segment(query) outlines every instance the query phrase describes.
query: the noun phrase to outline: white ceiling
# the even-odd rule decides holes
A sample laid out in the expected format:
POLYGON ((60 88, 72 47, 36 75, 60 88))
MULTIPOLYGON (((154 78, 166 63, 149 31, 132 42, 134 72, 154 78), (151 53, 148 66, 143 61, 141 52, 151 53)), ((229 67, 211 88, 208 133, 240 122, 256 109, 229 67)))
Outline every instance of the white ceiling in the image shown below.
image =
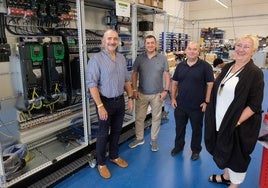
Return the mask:
MULTIPOLYGON (((196 1, 186 2, 184 3, 189 3, 190 9, 193 10, 207 9, 214 8, 225 8, 218 3, 214 0, 198 0, 196 1)), ((231 6, 235 7, 244 6, 246 5, 247 6, 259 4, 267 4, 267 0, 219 0, 228 6, 231 7, 231 6)))

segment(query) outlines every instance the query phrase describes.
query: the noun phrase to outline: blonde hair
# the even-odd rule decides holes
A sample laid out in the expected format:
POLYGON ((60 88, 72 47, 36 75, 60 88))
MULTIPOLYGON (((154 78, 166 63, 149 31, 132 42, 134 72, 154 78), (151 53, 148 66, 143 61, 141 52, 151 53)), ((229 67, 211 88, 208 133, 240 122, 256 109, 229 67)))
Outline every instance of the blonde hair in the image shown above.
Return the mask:
POLYGON ((254 51, 255 49, 257 52, 259 45, 259 41, 257 36, 250 34, 248 34, 243 37, 241 38, 244 38, 252 40, 253 44, 254 51))

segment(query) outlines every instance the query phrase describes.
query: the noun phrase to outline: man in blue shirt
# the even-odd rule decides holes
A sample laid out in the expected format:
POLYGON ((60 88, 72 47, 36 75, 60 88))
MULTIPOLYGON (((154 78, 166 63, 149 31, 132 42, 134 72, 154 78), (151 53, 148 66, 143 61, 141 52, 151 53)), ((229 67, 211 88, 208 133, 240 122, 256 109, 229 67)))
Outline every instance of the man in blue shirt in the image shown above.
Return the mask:
POLYGON ((123 168, 128 166, 127 162, 118 156, 119 148, 119 144, 118 144, 122 128, 125 111, 124 90, 126 90, 128 95, 128 108, 130 112, 132 111, 134 106, 133 101, 133 94, 130 81, 131 79, 127 70, 127 63, 124 56, 121 54, 116 52, 119 42, 119 38, 118 33, 114 30, 110 29, 105 32, 102 40, 103 50, 90 58, 87 69, 86 78, 87 86, 92 97, 96 105, 96 108, 99 120, 99 125, 96 144, 96 153, 99 173, 104 178, 110 178, 111 174, 106 164, 106 147, 109 137, 109 155, 110 161, 123 168), (110 131, 110 137, 109 134, 109 129, 110 131))
POLYGON ((139 55, 136 59, 133 66, 132 82, 134 98, 136 99, 136 107, 135 112, 136 116, 135 127, 136 139, 128 145, 131 148, 135 148, 136 146, 144 144, 144 121, 146 117, 149 105, 150 105, 151 109, 152 116, 151 137, 151 151, 158 151, 157 139, 160 128, 161 121, 162 115, 162 110, 163 102, 167 96, 169 90, 170 82, 170 76, 169 69, 166 57, 164 55, 157 53, 156 48, 156 38, 152 35, 148 35, 145 39, 145 45, 146 53, 139 55))
POLYGON ((176 129, 175 146, 171 152, 172 157, 181 151, 182 151, 185 144, 185 137, 186 127, 188 120, 190 120, 192 131, 191 146, 192 154, 191 159, 196 161, 199 157, 199 154, 202 148, 201 145, 202 138, 203 116, 207 105, 210 101, 210 95, 212 88, 214 80, 213 70, 209 63, 198 58, 200 50, 198 43, 194 42, 190 42, 187 47, 185 51, 187 58, 186 60, 178 64, 175 71, 172 79, 172 83, 171 104, 174 109, 174 114, 176 125, 176 129))

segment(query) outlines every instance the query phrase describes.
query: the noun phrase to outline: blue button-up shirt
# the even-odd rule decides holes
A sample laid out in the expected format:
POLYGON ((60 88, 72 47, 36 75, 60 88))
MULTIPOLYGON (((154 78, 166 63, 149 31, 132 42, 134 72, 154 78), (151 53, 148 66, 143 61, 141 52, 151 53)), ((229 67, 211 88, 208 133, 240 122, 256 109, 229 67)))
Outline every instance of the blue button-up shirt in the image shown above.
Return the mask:
POLYGON ((108 98, 116 97, 122 95, 124 91, 124 86, 125 82, 130 81, 131 77, 127 70, 127 63, 124 56, 120 53, 116 53, 116 58, 115 62, 105 50, 102 50, 102 51, 96 54, 92 57, 90 59, 88 63, 86 74, 86 84, 88 88, 94 87, 98 87, 99 90, 101 94, 102 95, 108 98))

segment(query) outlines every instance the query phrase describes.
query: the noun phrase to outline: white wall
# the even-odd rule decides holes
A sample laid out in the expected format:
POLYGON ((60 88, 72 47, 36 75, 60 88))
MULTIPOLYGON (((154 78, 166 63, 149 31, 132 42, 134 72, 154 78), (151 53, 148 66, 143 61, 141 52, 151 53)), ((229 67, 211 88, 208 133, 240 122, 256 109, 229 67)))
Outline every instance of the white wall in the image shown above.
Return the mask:
MULTIPOLYGON (((185 22, 184 15, 188 12, 187 9, 187 5, 177 0, 163 0, 163 4, 164 10, 166 13, 161 14, 157 14, 155 15, 154 30, 153 32, 145 32, 145 35, 149 34, 153 34, 157 39, 158 41, 160 35, 164 30, 167 32, 181 33, 185 33, 189 34, 185 31, 185 22)), ((151 18, 152 21, 153 19, 153 15, 151 15, 146 17, 151 18)))
POLYGON ((185 15, 187 15, 188 11, 188 4, 186 3, 184 3, 178 0, 164 0, 163 3, 164 10, 166 11, 168 19, 167 30, 169 32, 184 33, 185 25, 185 15))
MULTIPOLYGON (((223 7, 214 0, 197 0, 190 2, 182 2, 178 0, 164 0, 164 9, 167 13, 168 17, 167 32, 186 33, 191 36, 192 40, 199 41, 201 28, 216 27, 220 29, 225 31, 224 39, 233 39, 246 34, 254 34, 259 36, 264 37, 268 36, 268 0, 220 0, 229 6, 227 9, 223 7)), ((155 29, 155 33, 161 33, 163 18, 158 17, 158 24, 155 29)))
MULTIPOLYGON (((216 27, 220 29, 225 31, 224 39, 233 39, 237 37, 241 36, 245 34, 255 34, 264 37, 268 36, 268 0, 221 0, 229 6, 227 9, 218 4, 215 0, 198 0, 190 2, 182 2, 178 0, 164 0, 164 8, 167 12, 174 15, 180 9, 178 3, 184 4, 184 16, 180 15, 180 18, 184 18, 186 20, 183 25, 184 29, 183 30, 192 37, 193 40, 199 40, 200 36, 200 32, 201 28, 216 27)), ((178 28, 182 26, 182 25, 179 25, 178 28)))

